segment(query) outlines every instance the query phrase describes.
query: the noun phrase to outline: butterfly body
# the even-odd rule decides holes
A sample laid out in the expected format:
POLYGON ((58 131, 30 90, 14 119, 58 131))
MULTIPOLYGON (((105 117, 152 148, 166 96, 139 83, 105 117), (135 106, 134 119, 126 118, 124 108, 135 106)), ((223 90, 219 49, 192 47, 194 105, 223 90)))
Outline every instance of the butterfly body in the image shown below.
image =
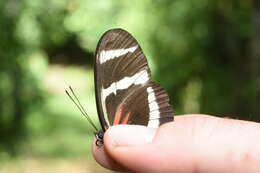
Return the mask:
POLYGON ((126 31, 121 29, 112 29, 103 34, 96 48, 94 69, 96 101, 97 109, 102 130, 96 133, 97 141, 102 142, 104 133, 110 126, 120 124, 127 124, 144 125, 150 127, 155 128, 167 122, 173 121, 173 113, 171 105, 169 103, 169 97, 165 90, 158 84, 152 81, 150 69, 146 58, 141 48, 133 36, 126 31))

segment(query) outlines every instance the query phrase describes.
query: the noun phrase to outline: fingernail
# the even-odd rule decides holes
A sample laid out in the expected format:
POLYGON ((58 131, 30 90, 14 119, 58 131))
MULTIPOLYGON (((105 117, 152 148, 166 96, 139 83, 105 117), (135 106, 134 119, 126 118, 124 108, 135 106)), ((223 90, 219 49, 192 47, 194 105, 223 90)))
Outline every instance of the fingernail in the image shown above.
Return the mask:
POLYGON ((113 147, 126 146, 136 146, 146 144, 152 142, 153 139, 155 135, 156 129, 148 128, 144 126, 132 125, 117 125, 109 128, 106 135, 107 136, 109 141, 113 146, 113 147))

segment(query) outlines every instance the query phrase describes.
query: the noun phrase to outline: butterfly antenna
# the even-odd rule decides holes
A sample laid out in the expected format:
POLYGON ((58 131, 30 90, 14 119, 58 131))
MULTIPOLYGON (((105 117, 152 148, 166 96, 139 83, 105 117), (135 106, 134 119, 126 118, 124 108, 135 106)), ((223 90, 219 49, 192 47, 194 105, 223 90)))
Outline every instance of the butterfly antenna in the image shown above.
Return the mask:
POLYGON ((72 98, 71 94, 66 90, 65 91, 66 93, 70 99, 76 106, 83 115, 89 122, 96 131, 98 131, 97 127, 95 125, 85 110, 78 98, 71 87, 69 87, 71 92, 73 96, 72 98))

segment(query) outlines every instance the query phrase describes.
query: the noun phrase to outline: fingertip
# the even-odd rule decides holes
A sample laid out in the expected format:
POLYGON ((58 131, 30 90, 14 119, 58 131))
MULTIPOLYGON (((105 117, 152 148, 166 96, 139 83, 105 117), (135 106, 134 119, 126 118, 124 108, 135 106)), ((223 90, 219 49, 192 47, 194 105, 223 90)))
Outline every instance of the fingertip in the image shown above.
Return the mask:
MULTIPOLYGON (((135 170, 132 168, 137 167, 143 167, 135 162, 141 159, 147 159, 146 156, 141 154, 151 149, 147 148, 152 142, 156 133, 156 129, 152 128, 148 128, 144 126, 132 125, 117 125, 109 128, 104 135, 104 146, 96 146, 95 141, 93 143, 93 155, 96 161, 101 165, 106 168, 119 171, 135 170), (140 149, 144 147, 147 150, 140 149)), ((141 160, 140 164, 144 162, 141 160)))
POLYGON ((143 167, 146 167, 145 160, 149 160, 148 156, 146 152, 152 150, 150 144, 152 144, 154 137, 156 133, 156 129, 152 128, 148 128, 144 126, 134 125, 117 125, 109 128, 106 132, 104 138, 105 144, 105 148, 108 153, 112 157, 126 170, 131 170, 131 172, 135 172, 138 170, 142 170, 143 167))

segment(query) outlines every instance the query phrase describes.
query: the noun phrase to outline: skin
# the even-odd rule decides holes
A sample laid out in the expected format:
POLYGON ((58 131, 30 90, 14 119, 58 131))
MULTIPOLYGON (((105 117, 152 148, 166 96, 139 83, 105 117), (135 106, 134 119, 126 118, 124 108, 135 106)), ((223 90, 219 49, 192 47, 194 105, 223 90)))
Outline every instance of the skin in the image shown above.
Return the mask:
POLYGON ((93 155, 97 162, 104 167, 113 170, 129 172, 146 173, 144 172, 155 173, 210 173, 250 173, 260 173, 260 123, 216 117, 207 115, 183 115, 181 116, 176 116, 174 122, 164 124, 160 128, 156 129, 148 128, 143 126, 131 125, 117 125, 110 128, 106 131, 104 138, 104 146, 98 148, 93 141, 93 155))

